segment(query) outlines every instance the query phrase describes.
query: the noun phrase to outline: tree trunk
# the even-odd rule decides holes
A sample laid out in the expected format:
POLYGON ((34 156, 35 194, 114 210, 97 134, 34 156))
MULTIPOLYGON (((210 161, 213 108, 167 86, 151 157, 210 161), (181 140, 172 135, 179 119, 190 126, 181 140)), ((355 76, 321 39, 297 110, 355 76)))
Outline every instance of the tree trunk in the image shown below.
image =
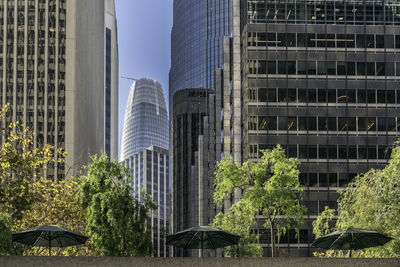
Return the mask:
POLYGON ((275 257, 275 236, 274 225, 275 224, 271 223, 271 229, 270 227, 271 233, 271 257, 275 257))

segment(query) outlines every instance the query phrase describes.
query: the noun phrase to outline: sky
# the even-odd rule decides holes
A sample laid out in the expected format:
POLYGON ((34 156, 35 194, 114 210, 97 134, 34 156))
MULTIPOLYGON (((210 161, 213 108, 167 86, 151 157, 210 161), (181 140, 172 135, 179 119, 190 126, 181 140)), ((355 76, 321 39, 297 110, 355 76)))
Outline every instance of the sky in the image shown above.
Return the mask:
POLYGON ((115 0, 118 30, 119 66, 119 115, 118 113, 119 127, 118 149, 119 153, 122 137, 122 131, 125 109, 129 92, 132 82, 131 80, 122 79, 121 76, 124 76, 138 79, 143 78, 151 78, 161 83, 168 108, 168 76, 170 65, 170 35, 172 26, 173 4, 173 0, 115 0))

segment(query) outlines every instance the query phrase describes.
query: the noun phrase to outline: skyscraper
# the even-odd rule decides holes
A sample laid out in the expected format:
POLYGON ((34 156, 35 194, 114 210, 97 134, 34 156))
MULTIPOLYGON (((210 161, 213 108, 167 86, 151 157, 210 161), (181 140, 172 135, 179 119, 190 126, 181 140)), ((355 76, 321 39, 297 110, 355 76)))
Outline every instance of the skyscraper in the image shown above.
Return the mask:
MULTIPOLYGON (((176 232, 192 226, 209 224, 214 215, 212 200, 212 174, 215 160, 220 158, 220 146, 221 120, 214 121, 215 116, 210 116, 208 108, 214 105, 214 96, 210 96, 214 89, 216 69, 223 67, 223 49, 225 36, 230 36, 231 32, 232 0, 174 0, 174 6, 173 27, 171 35, 171 66, 169 78, 169 95, 171 116, 170 127, 171 131, 181 128, 173 123, 180 123, 186 130, 178 132, 171 132, 171 157, 179 161, 172 164, 172 201, 171 206, 173 210, 172 231, 176 232), (190 139, 191 144, 187 151, 183 152, 181 150, 190 139), (188 109, 191 104, 200 108, 201 112, 188 109), (186 155, 181 153, 189 153, 190 160, 181 157, 186 155), (209 138, 209 131, 216 134, 209 138), (183 115, 184 110, 188 112, 187 116, 183 115), (178 190, 188 190, 183 192, 178 190)), ((183 255, 181 250, 178 255, 183 255)))
MULTIPOLYGON (((263 1, 250 0, 242 2, 241 15, 241 84, 240 88, 242 100, 241 129, 242 143, 240 149, 244 160, 258 160, 260 156, 259 150, 282 144, 290 157, 298 157, 301 162, 300 171, 300 180, 306 188, 303 200, 309 211, 297 237, 293 229, 279 240, 279 251, 294 256, 306 256, 312 254, 313 249, 310 245, 314 238, 312 231, 312 222, 325 206, 336 208, 337 190, 345 186, 359 173, 363 173, 372 168, 384 168, 390 153, 391 144, 398 138, 399 96, 399 66, 396 60, 400 51, 400 19, 397 1, 263 1)), ((269 232, 259 228, 260 239, 265 249, 265 255, 269 255, 269 232)))
POLYGON ((131 87, 127 102, 123 127, 121 149, 120 161, 122 161, 145 148, 152 146, 157 146, 164 149, 168 149, 168 118, 165 100, 161 84, 154 80, 146 78, 142 78, 134 82, 131 87))
MULTIPOLYGON (((221 66, 215 68, 213 88, 214 93, 208 96, 208 107, 204 122, 209 131, 203 135, 204 146, 208 148, 209 170, 212 170, 212 160, 219 160, 220 154, 231 157, 238 163, 248 160, 258 161, 261 149, 271 148, 279 144, 283 145, 290 157, 298 157, 302 163, 300 181, 307 187, 303 202, 308 208, 308 213, 298 235, 292 229, 280 239, 279 250, 293 256, 310 256, 313 250, 310 244, 313 240, 312 222, 325 206, 336 207, 337 189, 347 185, 356 174, 365 172, 371 168, 382 168, 386 164, 393 141, 397 139, 400 133, 398 128, 400 96, 398 79, 400 66, 396 60, 400 51, 400 19, 397 1, 325 1, 232 0, 230 7, 230 35, 223 37, 221 66)), ((265 256, 270 255, 269 231, 256 227, 265 256)), ((209 174, 208 183, 213 184, 213 177, 209 174)), ((236 194, 233 201, 241 196, 236 194)))
POLYGON ((151 214, 151 220, 149 223, 149 228, 152 234, 154 250, 154 255, 160 257, 165 257, 169 255, 169 250, 165 243, 165 234, 169 228, 169 167, 168 142, 169 138, 168 131, 168 116, 163 91, 160 83, 151 79, 143 78, 133 82, 131 87, 127 102, 123 128, 120 161, 131 170, 133 181, 134 190, 138 197, 142 197, 142 189, 146 190, 158 204, 158 209, 151 214))
POLYGON ((89 162, 89 153, 94 154, 104 150, 112 157, 117 157, 117 128, 113 121, 117 120, 118 77, 117 61, 116 20, 113 0, 96 1, 58 0, 27 0, 23 1, 1 0, 0 5, 0 105, 10 103, 11 107, 10 111, 2 122, 3 127, 12 122, 19 121, 23 123, 37 134, 35 145, 48 143, 69 153, 64 163, 60 163, 44 172, 46 177, 60 179, 67 175, 71 175, 79 171, 79 167, 89 162))

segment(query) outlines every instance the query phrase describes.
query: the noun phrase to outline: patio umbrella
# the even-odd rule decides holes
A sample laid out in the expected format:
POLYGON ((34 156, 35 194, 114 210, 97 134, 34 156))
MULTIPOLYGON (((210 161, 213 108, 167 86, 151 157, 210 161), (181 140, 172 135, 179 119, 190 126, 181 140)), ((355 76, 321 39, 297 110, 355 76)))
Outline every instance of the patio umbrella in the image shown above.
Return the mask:
POLYGON ((392 238, 378 232, 359 228, 348 228, 343 230, 334 232, 317 239, 312 243, 313 246, 321 248, 328 250, 330 249, 339 250, 350 250, 349 258, 351 256, 351 250, 355 250, 378 246, 382 246, 394 238, 392 238))
POLYGON ((51 257, 51 247, 64 247, 83 244, 87 241, 87 237, 71 231, 67 229, 54 225, 42 225, 44 226, 39 226, 28 229, 28 230, 12 234, 12 241, 28 245, 37 246, 42 246, 49 247, 49 254, 51 257))
POLYGON ((167 236, 167 244, 172 245, 176 247, 187 249, 215 249, 237 244, 239 242, 240 236, 223 231, 219 229, 213 228, 209 226, 197 226, 167 236))

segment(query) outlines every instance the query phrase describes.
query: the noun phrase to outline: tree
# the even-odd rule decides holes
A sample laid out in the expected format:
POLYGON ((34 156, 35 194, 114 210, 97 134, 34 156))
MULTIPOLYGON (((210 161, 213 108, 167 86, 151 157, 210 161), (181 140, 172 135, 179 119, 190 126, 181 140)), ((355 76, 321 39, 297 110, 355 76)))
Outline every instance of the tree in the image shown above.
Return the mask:
POLYGON ((146 195, 140 201, 133 192, 130 173, 128 169, 114 160, 110 161, 105 153, 100 156, 93 156, 87 170, 87 175, 82 178, 81 191, 81 204, 85 208, 87 216, 87 230, 93 242, 103 256, 152 256, 152 245, 150 233, 146 229, 146 223, 149 218, 150 212, 158 207, 153 201, 150 196, 146 195))
MULTIPOLYGON (((254 241, 254 237, 250 234, 251 226, 256 223, 256 216, 259 214, 265 218, 265 222, 263 226, 270 229, 271 237, 272 256, 275 257, 275 238, 284 235, 288 229, 297 229, 302 223, 306 208, 298 202, 304 189, 299 182, 298 160, 293 158, 287 158, 284 150, 278 145, 275 149, 263 151, 262 160, 258 162, 246 161, 241 166, 233 162, 231 158, 226 158, 217 164, 215 175, 215 185, 214 200, 218 208, 222 208, 225 200, 230 198, 236 192, 241 192, 240 200, 235 203, 224 213, 220 212, 216 217, 213 224, 217 227, 236 233, 245 237, 243 242, 254 241)), ((258 253, 252 245, 248 250, 258 253)), ((242 245, 243 250, 246 251, 245 244, 242 245)))
MULTIPOLYGON (((365 228, 389 235, 395 239, 383 246, 370 248, 352 253, 355 257, 399 257, 400 253, 400 186, 400 147, 396 146, 393 150, 391 157, 386 167, 380 170, 373 169, 363 174, 361 174, 352 181, 347 188, 339 191, 338 207, 338 211, 326 209, 327 212, 320 215, 313 225, 314 232, 318 236, 327 232, 322 233, 320 229, 324 228, 321 224, 325 224, 325 229, 327 229, 326 221, 333 221, 333 226, 329 227, 329 231, 339 230, 351 227, 365 228), (335 211, 338 215, 335 224, 333 220, 333 216, 326 216, 328 213, 332 215, 335 211), (325 220, 319 218, 325 216, 325 220)), ((339 256, 343 254, 335 251, 334 256, 339 256)))
MULTIPOLYGON (((7 211, 14 218, 21 218, 24 211, 29 209, 31 204, 35 202, 37 195, 30 189, 30 185, 37 179, 40 178, 41 172, 47 165, 55 162, 55 152, 58 156, 60 163, 66 155, 61 149, 54 151, 54 147, 49 144, 34 146, 34 139, 36 135, 23 125, 18 122, 10 124, 7 128, 2 130, 1 134, 5 136, 5 142, 2 144, 0 152, 0 205, 3 211, 7 211)), ((0 112, 1 119, 8 110, 9 105, 5 105, 0 112)))
MULTIPOLYGON (((13 232, 23 230, 21 222, 26 218, 26 214, 31 210, 34 204, 41 200, 41 195, 33 186, 34 182, 41 179, 41 171, 49 164, 55 163, 55 153, 57 153, 60 163, 66 155, 62 150, 55 150, 53 146, 49 145, 43 145, 34 146, 34 142, 35 134, 31 132, 28 128, 18 122, 9 124, 5 129, 0 129, 0 135, 4 136, 4 140, 1 144, 0 155, 0 237, 0 253, 8 255, 21 254, 24 250, 19 246, 13 248, 10 244, 10 233, 13 232)), ((9 103, 0 109, 0 120, 4 119, 9 109, 9 103)))

